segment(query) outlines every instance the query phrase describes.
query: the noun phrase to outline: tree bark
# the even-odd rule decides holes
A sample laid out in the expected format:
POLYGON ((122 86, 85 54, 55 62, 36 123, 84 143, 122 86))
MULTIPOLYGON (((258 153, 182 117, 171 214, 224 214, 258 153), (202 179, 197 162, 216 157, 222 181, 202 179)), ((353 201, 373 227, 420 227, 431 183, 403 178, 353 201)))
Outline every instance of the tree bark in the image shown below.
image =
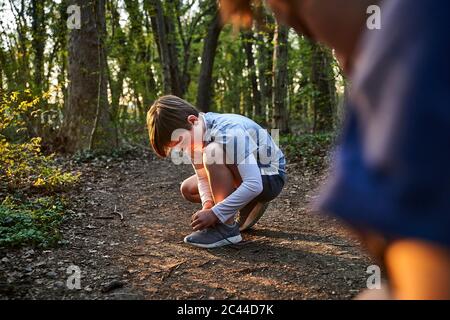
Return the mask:
POLYGON ((253 50, 253 45, 255 41, 254 36, 252 31, 248 31, 243 33, 244 46, 246 54, 247 63, 247 67, 249 74, 252 90, 252 103, 253 107, 250 113, 255 117, 259 119, 262 117, 262 111, 261 94, 258 87, 258 83, 255 62, 253 50))
POLYGON ((133 54, 132 59, 135 59, 137 67, 145 71, 140 73, 137 79, 133 79, 135 86, 134 90, 138 91, 142 97, 144 105, 148 107, 153 101, 157 95, 156 88, 156 84, 151 64, 151 58, 149 45, 145 43, 144 25, 145 25, 144 18, 138 0, 125 0, 126 8, 131 20, 131 27, 129 33, 129 45, 132 46, 133 54))
POLYGON ((257 37, 258 41, 257 60, 258 72, 261 96, 261 102, 266 123, 268 124, 271 122, 272 112, 272 103, 273 85, 272 81, 273 77, 273 52, 274 48, 272 43, 274 36, 274 30, 272 26, 274 23, 274 18, 270 15, 266 15, 265 20, 265 24, 268 26, 266 31, 262 32, 259 32, 257 37))
POLYGON ((45 19, 45 12, 44 8, 45 4, 45 1, 39 0, 32 0, 31 3, 32 29, 32 47, 34 51, 34 81, 33 86, 36 92, 40 92, 43 86, 44 72, 44 52, 46 40, 45 19))
MULTIPOLYGON (((88 0, 80 3, 82 24, 79 30, 75 29, 70 32, 69 50, 68 76, 69 80, 68 101, 64 111, 64 119, 61 133, 67 153, 83 150, 110 150, 117 146, 117 134, 112 123, 107 95, 107 68, 104 44, 106 32, 105 23, 105 0, 88 0)), ((75 0, 71 3, 76 5, 80 2, 75 0)))
MULTIPOLYGON (((164 13, 164 8, 160 0, 150 0, 149 2, 150 16, 154 33, 155 40, 158 44, 159 55, 160 57, 163 76, 163 90, 164 94, 173 94, 181 97, 184 94, 181 88, 181 84, 179 66, 178 62, 177 45, 175 30, 172 14, 168 15, 164 13)), ((173 5, 172 1, 168 1, 168 6, 172 7, 173 5)))
POLYGON ((204 112, 208 112, 210 107, 213 87, 212 79, 212 75, 217 46, 219 37, 222 29, 222 25, 219 14, 216 14, 209 28, 207 36, 205 40, 204 45, 201 62, 202 61, 200 73, 199 77, 197 97, 196 105, 200 110, 204 112))
POLYGON ((273 106, 272 125, 272 129, 279 129, 281 134, 289 132, 287 117, 287 96, 288 74, 287 64, 288 56, 287 46, 288 34, 288 28, 277 23, 275 28, 274 41, 273 68, 273 91, 272 102, 273 106))
POLYGON ((167 41, 169 55, 172 93, 180 97, 183 97, 185 92, 182 86, 182 81, 180 75, 179 61, 178 56, 178 52, 177 35, 174 21, 176 12, 174 0, 167 0, 167 4, 168 8, 167 13, 164 17, 166 29, 167 41))
MULTIPOLYGON (((3 72, 2 65, 0 62, 0 94, 3 94, 3 90, 4 86, 3 81, 3 72)), ((1 56, 1 51, 0 54, 1 56)), ((1 58, 0 60, 1 62, 1 58)))
POLYGON ((313 132, 329 132, 333 130, 334 124, 334 115, 336 107, 336 96, 335 79, 332 64, 333 58, 330 50, 318 44, 312 44, 311 71, 311 82, 314 92, 312 99, 312 105, 314 116, 313 132))
POLYGON ((158 44, 158 48, 160 59, 162 71, 163 81, 163 93, 168 94, 172 93, 172 83, 170 65, 170 58, 169 49, 167 41, 166 30, 166 26, 164 16, 163 8, 160 0, 150 0, 149 3, 151 12, 150 13, 155 40, 158 44))

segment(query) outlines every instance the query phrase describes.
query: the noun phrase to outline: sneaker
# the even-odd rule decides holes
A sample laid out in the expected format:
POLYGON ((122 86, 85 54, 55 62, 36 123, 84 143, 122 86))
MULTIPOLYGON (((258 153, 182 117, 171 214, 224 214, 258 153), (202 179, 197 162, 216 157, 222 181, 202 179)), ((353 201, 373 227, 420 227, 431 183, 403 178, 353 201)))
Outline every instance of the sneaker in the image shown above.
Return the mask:
POLYGON ((239 226, 235 221, 232 225, 228 225, 220 223, 217 224, 213 227, 209 228, 199 231, 194 232, 184 238, 184 242, 191 245, 203 248, 215 248, 232 244, 238 243, 243 240, 239 231, 239 226))
POLYGON ((245 231, 249 229, 255 225, 264 214, 268 206, 269 202, 257 202, 256 204, 245 207, 239 211, 239 214, 236 220, 240 227, 240 231, 245 231))

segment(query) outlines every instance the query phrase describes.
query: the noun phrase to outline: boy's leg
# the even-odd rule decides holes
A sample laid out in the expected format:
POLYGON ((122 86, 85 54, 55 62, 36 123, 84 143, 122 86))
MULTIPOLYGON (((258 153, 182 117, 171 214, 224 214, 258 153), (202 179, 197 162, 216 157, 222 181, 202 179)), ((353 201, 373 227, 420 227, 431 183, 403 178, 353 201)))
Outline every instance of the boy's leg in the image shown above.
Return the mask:
MULTIPOLYGON (((215 203, 218 203, 230 195, 242 182, 239 172, 236 165, 227 165, 216 164, 212 165, 206 165, 209 180, 215 203)), ((244 231, 252 227, 259 219, 267 208, 268 203, 260 202, 253 200, 240 210, 238 218, 238 222, 240 226, 240 230, 244 231), (244 223, 249 221, 248 225, 244 223)), ((231 224, 235 218, 231 218, 226 222, 231 224)))
POLYGON ((405 239, 395 241, 387 246, 384 258, 389 275, 389 278, 393 296, 396 299, 450 299, 450 250, 433 244, 422 241, 405 239))
MULTIPOLYGON (((211 188, 213 198, 215 203, 222 201, 234 191, 238 180, 236 175, 237 167, 234 170, 233 166, 228 165, 223 161, 219 161, 215 163, 211 161, 213 159, 207 159, 208 156, 214 155, 214 159, 226 158, 222 146, 216 143, 211 143, 206 148, 203 161, 211 188)), ((221 223, 216 224, 213 228, 208 228, 201 231, 196 231, 185 237, 184 242, 202 248, 214 248, 237 243, 243 240, 239 231, 239 226, 234 221, 234 217, 231 217, 225 224, 221 223)))
MULTIPOLYGON (((233 193, 236 187, 239 186, 242 181, 236 165, 232 164, 226 164, 225 152, 220 144, 216 143, 212 143, 208 145, 203 159, 215 204, 223 200, 233 193), (213 162, 207 157, 212 154, 214 159, 223 159, 219 162, 213 162)), ((231 223, 235 220, 233 216, 225 223, 231 223)))
MULTIPOLYGON (((203 160, 208 176, 215 203, 217 203, 223 200, 227 197, 243 182, 238 170, 237 165, 233 164, 226 164, 225 154, 220 144, 213 143, 208 146, 209 150, 204 154, 205 156, 203 160), (222 162, 208 164, 209 162, 205 155, 214 154, 214 159, 222 159, 222 162)), ((268 204, 268 201, 259 201, 255 199, 242 208, 238 217, 238 222, 240 226, 240 230, 244 231, 252 227, 261 217, 267 208, 268 204)), ((226 223, 232 223, 234 219, 232 216, 226 223)))
POLYGON ((265 212, 268 206, 269 206, 269 202, 261 201, 254 200, 240 210, 239 215, 237 221, 240 226, 240 231, 246 231, 250 229, 258 222, 265 212))
POLYGON ((194 174, 194 175, 188 178, 183 181, 180 187, 180 191, 183 197, 187 200, 194 203, 201 203, 201 200, 198 189, 198 183, 196 174, 194 174))

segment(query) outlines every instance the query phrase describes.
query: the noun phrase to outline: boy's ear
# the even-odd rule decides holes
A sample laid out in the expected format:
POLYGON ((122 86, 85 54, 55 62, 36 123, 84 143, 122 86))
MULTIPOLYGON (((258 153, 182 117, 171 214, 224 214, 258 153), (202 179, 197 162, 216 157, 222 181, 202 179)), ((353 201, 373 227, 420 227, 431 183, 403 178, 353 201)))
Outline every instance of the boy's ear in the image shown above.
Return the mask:
POLYGON ((198 117, 194 115, 189 115, 187 119, 187 121, 193 125, 195 124, 195 123, 198 119, 198 117))

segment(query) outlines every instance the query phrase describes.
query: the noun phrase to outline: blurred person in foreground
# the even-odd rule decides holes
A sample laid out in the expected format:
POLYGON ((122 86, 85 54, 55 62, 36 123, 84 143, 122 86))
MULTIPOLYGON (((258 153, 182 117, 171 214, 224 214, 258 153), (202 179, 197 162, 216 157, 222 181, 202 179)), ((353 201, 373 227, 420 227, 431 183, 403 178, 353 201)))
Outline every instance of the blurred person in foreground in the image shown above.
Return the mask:
MULTIPOLYGON (((404 299, 450 299, 450 41, 448 41, 450 2, 443 0, 389 0, 379 1, 357 0, 266 0, 266 4, 280 22, 292 27, 299 33, 333 48, 337 57, 351 84, 347 94, 346 105, 347 117, 334 158, 333 173, 321 195, 318 205, 319 210, 340 217, 362 238, 368 250, 387 271, 388 287, 383 290, 363 293, 359 298, 404 299), (381 7, 381 30, 369 30, 366 26, 367 8, 375 3, 381 7)), ((222 19, 237 26, 250 27, 261 2, 249 0, 220 0, 222 19)))

